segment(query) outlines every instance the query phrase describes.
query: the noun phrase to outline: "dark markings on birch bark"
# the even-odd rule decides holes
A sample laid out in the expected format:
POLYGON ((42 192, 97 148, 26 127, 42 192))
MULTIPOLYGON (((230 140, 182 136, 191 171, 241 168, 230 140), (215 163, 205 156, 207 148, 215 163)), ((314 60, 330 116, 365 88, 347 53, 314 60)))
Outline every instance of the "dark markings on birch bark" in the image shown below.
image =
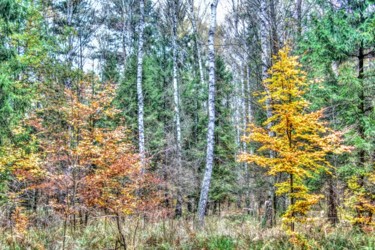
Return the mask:
POLYGON ((209 116, 207 136, 207 141, 206 164, 205 171, 203 179, 202 184, 199 203, 198 208, 198 221, 200 226, 203 226, 204 221, 205 211, 208 199, 208 195, 210 184, 213 166, 214 154, 214 139, 215 117, 215 59, 214 40, 216 25, 216 11, 218 3, 218 0, 214 0, 211 4, 211 17, 209 33, 208 42, 209 51, 208 55, 209 71, 209 89, 208 106, 209 116))

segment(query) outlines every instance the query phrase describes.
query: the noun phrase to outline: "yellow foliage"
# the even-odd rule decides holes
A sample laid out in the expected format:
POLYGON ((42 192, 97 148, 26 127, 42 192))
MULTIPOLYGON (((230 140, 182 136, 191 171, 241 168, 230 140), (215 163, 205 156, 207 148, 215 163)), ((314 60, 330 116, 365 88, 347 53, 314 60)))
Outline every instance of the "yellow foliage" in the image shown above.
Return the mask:
POLYGON ((305 217, 311 206, 317 203, 321 196, 309 194, 307 187, 302 183, 315 172, 324 171, 329 172, 330 165, 326 158, 327 153, 340 153, 350 150, 341 145, 341 133, 329 129, 324 122, 320 121, 324 110, 308 113, 309 102, 302 97, 308 86, 306 82, 306 73, 302 71, 297 57, 289 56, 290 49, 286 47, 279 52, 275 59, 274 65, 268 70, 269 78, 263 82, 266 91, 262 93, 259 102, 264 108, 269 99, 272 115, 260 127, 255 124, 249 124, 247 128, 247 135, 241 138, 245 143, 256 142, 262 145, 254 154, 244 153, 238 159, 243 162, 254 163, 259 166, 267 168, 270 175, 275 175, 282 173, 289 175, 289 180, 276 185, 278 195, 287 194, 291 200, 291 204, 283 217, 283 223, 294 228, 293 222, 306 222, 305 217), (267 151, 273 151, 276 157, 270 157, 267 151), (271 135, 267 128, 273 132, 271 135))
POLYGON ((371 191, 375 186, 375 170, 374 170, 361 176, 354 176, 348 180, 348 186, 352 194, 349 199, 347 199, 346 205, 355 209, 355 214, 347 214, 347 219, 356 225, 368 226, 375 227, 375 221, 372 220, 372 215, 375 214, 375 193, 371 191))

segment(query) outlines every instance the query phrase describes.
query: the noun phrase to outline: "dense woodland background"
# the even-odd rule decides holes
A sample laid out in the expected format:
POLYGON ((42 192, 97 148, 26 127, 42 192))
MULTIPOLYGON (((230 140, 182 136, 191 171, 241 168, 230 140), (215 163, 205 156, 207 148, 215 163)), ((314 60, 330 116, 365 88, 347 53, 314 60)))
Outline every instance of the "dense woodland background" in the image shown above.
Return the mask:
POLYGON ((127 0, 0 0, 0 249, 292 249, 374 249, 375 177, 375 1, 368 0, 127 0))

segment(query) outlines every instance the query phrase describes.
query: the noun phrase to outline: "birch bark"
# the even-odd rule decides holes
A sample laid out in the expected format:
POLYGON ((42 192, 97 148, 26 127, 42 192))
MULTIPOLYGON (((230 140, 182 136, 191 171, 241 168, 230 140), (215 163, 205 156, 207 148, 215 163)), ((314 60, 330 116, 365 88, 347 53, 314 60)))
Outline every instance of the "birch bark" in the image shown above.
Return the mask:
POLYGON ((177 5, 175 1, 172 1, 173 24, 172 31, 172 41, 173 63, 173 85, 174 107, 175 122, 176 132, 176 144, 177 166, 177 181, 178 179, 177 188, 177 201, 175 211, 175 216, 178 217, 182 215, 182 204, 181 183, 181 169, 182 165, 181 163, 182 159, 181 144, 181 129, 180 120, 179 97, 179 91, 177 71, 178 71, 177 58, 178 51, 177 48, 177 15, 176 13, 177 5))
POLYGON ((215 118, 215 57, 214 40, 216 25, 216 11, 218 3, 218 0, 213 0, 211 3, 211 16, 209 33, 208 42, 209 51, 208 55, 209 73, 209 87, 208 106, 209 116, 207 136, 207 141, 206 164, 205 171, 202 183, 200 198, 198 208, 198 221, 200 226, 203 226, 206 206, 207 205, 208 195, 212 173, 214 156, 214 140, 215 118))
POLYGON ((145 165, 145 150, 144 127, 144 101, 142 85, 142 81, 143 59, 143 46, 144 40, 143 42, 144 26, 145 26, 144 21, 144 0, 140 0, 140 10, 139 33, 138 47, 137 62, 137 87, 138 109, 138 122, 139 144, 139 152, 141 160, 142 167, 142 171, 144 171, 145 165))

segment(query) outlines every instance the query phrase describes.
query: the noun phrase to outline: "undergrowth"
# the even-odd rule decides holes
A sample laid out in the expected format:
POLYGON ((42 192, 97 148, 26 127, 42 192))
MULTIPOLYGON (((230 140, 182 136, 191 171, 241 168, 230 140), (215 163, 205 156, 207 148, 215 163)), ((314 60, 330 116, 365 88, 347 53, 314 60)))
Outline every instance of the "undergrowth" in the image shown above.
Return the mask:
MULTIPOLYGON (((193 220, 184 218, 174 220, 170 219, 157 222, 152 222, 140 217, 131 217, 124 219, 123 224, 124 232, 128 249, 172 249, 193 250, 197 249, 216 250, 246 249, 253 250, 281 250, 293 248, 282 228, 278 226, 271 228, 262 228, 261 223, 250 217, 244 216, 208 217, 204 229, 196 230, 193 220)), ((323 222, 318 222, 313 227, 297 228, 307 239, 306 249, 319 249, 350 250, 354 249, 365 250, 375 249, 375 237, 370 233, 361 232, 343 224, 333 227, 323 222)), ((77 227, 75 231, 71 227, 67 228, 64 248, 68 250, 79 249, 125 249, 119 244, 117 227, 114 220, 105 217, 96 219, 84 227, 77 227)), ((29 227, 27 231, 21 235, 14 234, 11 229, 0 228, 0 249, 14 250, 19 249, 63 249, 64 235, 62 224, 57 221, 46 227, 29 227)))

